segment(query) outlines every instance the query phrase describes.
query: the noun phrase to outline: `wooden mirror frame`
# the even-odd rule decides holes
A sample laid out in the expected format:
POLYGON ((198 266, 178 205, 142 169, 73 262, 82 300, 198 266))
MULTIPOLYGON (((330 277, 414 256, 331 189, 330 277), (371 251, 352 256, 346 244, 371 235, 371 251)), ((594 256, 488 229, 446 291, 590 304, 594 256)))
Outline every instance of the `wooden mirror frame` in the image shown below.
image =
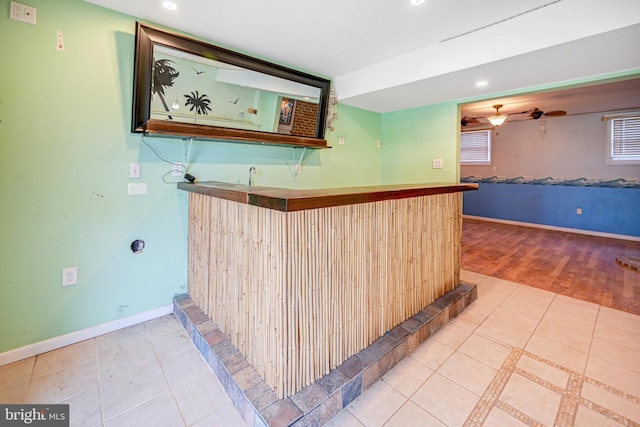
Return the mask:
POLYGON ((132 132, 187 138, 208 139, 237 142, 261 143, 318 148, 327 148, 327 143, 324 138, 330 89, 330 80, 288 68, 226 49, 181 35, 136 22, 136 31, 132 123, 132 132), (153 61, 154 45, 158 45, 206 58, 214 58, 218 61, 310 86, 320 89, 317 124, 315 137, 294 136, 276 133, 161 120, 151 118, 151 109, 153 61))

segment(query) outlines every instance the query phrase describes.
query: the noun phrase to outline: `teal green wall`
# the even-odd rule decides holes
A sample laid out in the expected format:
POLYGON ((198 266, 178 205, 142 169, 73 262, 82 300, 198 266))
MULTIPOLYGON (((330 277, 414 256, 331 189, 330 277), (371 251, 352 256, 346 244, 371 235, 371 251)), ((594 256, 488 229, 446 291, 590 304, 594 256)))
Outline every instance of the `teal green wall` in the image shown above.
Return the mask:
MULTIPOLYGON (((192 145, 187 171, 199 180, 207 181, 211 180, 247 184, 249 166, 256 166, 256 172, 253 179, 256 185, 298 188, 341 187, 347 186, 374 185, 381 183, 381 149, 375 145, 380 138, 380 115, 375 113, 339 104, 338 111, 339 118, 335 123, 335 131, 327 131, 328 144, 333 148, 320 150, 262 145, 249 145, 195 140, 192 145), (295 167, 302 157, 302 168, 300 176, 295 174, 295 167), (344 137, 344 144, 339 144, 338 140, 340 136, 344 137)), ((180 140, 173 140, 173 145, 188 148, 188 144, 180 140)), ((144 137, 153 146, 162 139, 144 137)), ((175 161, 180 159, 182 148, 176 151, 175 161)), ((146 146, 142 151, 150 153, 146 146)), ((153 157, 149 154, 149 161, 153 157)))
POLYGON ((431 182, 454 183, 459 181, 459 142, 458 107, 457 103, 445 103, 383 114, 381 118, 383 155, 382 166, 382 179, 384 183, 414 183, 431 182), (444 167, 440 169, 432 169, 432 158, 442 158, 444 167))
MULTIPOLYGON (((0 0, 0 53, 4 60, 0 69, 0 275, 0 352, 26 345, 170 304, 174 294, 185 292, 187 276, 187 195, 162 179, 172 169, 142 144, 140 135, 129 133, 130 123, 135 19, 77 0, 31 0, 27 3, 37 8, 37 27, 7 19, 10 0, 0 0), (61 288, 62 268, 78 265, 79 285, 61 288), (127 183, 147 182, 148 195, 127 196, 127 183), (141 163, 142 180, 128 179, 129 163, 141 163), (143 253, 134 255, 128 247, 138 237, 147 243, 143 253), (56 51, 56 30, 62 30, 66 51, 56 51)), ((332 149, 305 151, 301 176, 293 172, 303 149, 196 141, 192 146, 189 171, 202 180, 246 182, 249 166, 257 167, 256 184, 301 188, 380 184, 381 180, 381 150, 375 146, 380 136, 380 115, 340 105, 335 131, 327 134, 332 149), (338 145, 338 135, 345 136, 345 145, 338 145)), ((178 139, 147 138, 147 142, 165 159, 179 162, 183 157, 183 142, 178 139)))

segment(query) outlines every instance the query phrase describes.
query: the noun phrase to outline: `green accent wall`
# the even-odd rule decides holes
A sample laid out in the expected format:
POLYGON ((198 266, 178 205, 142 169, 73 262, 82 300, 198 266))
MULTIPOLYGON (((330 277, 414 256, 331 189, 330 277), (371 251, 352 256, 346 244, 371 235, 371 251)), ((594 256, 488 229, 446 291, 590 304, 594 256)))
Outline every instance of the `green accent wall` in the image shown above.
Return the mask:
POLYGON ((382 179, 384 183, 392 184, 399 183, 416 183, 431 182, 454 183, 459 181, 459 145, 458 104, 453 102, 382 114, 381 121, 383 153, 382 168, 382 179), (443 169, 432 169, 432 161, 435 157, 443 159, 443 169))
MULTIPOLYGON (((141 140, 140 134, 130 134, 135 19, 79 0, 31 0, 27 3, 37 8, 37 26, 9 20, 9 0, 0 0, 0 53, 4 59, 0 72, 0 241, 0 353, 170 304, 174 295, 187 291, 187 193, 176 190, 171 173, 171 166, 158 158, 141 140), (78 285, 62 288, 62 268, 78 266, 78 285), (126 185, 137 182, 148 183, 148 195, 128 196, 126 185), (142 180, 129 180, 129 163, 141 163, 142 180), (142 253, 134 255, 128 247, 134 239, 143 239, 147 245, 142 253), (66 50, 56 51, 56 30, 62 30, 66 50)), ((380 136, 380 114, 340 105, 335 131, 327 134, 332 149, 304 151, 301 175, 295 176, 295 166, 304 150, 282 147, 215 142, 194 141, 189 156, 189 172, 201 180, 247 182, 249 166, 256 166, 255 184, 299 188, 369 185, 380 184, 382 151, 375 145, 380 136), (345 136, 345 145, 338 144, 338 136, 345 136)), ((144 138, 163 159, 179 162, 185 158, 187 145, 180 139, 144 138)))

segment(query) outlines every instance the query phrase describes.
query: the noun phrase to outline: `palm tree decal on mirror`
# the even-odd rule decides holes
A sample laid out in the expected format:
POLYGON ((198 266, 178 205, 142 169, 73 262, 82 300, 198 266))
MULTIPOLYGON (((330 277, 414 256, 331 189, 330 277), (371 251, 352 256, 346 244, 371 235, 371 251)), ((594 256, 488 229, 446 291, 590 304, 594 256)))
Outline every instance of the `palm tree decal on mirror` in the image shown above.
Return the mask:
MULTIPOLYGON (((200 95, 198 91, 192 92, 189 94, 185 94, 184 96, 187 100, 185 106, 191 105, 190 111, 196 110, 196 115, 208 115, 208 111, 212 111, 209 105, 211 101, 206 94, 200 95)), ((197 116, 194 122, 194 124, 197 120, 197 116)))
MULTIPOLYGON (((181 74, 169 64, 174 64, 173 61, 166 59, 161 59, 154 61, 153 72, 153 78, 152 93, 158 95, 166 111, 169 112, 170 110, 164 98, 164 92, 165 88, 173 86, 175 80, 181 74)), ((167 118, 172 119, 171 114, 167 118)))

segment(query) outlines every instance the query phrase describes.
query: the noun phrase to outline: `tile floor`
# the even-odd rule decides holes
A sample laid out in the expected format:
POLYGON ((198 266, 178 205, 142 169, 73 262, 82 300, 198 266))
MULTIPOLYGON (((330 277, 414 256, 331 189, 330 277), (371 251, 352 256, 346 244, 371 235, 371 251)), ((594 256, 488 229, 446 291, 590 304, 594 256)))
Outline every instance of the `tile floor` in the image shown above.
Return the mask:
MULTIPOLYGON (((470 426, 640 426, 640 316, 607 308, 516 283, 463 270, 461 279, 478 285, 478 300, 401 362, 329 422, 329 426, 470 426)), ((15 363, 0 367, 0 402, 70 403, 72 426, 243 426, 242 420, 213 374, 174 318, 170 315, 15 363)))
POLYGON ((0 367, 0 403, 70 403, 70 425, 85 427, 99 426, 110 427, 139 426, 218 426, 222 427, 243 426, 243 421, 218 381, 173 315, 163 317, 7 365, 0 367))

